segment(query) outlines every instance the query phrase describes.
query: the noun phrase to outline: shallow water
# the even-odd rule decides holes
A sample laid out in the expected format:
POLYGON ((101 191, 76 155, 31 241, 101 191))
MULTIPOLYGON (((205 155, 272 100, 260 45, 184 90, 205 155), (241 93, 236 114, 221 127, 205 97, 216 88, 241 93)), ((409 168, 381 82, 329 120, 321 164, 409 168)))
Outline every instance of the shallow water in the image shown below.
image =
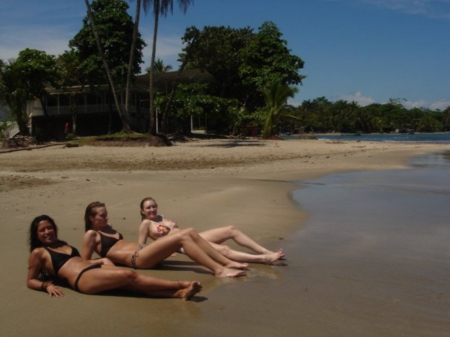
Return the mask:
POLYGON ((296 231, 279 242, 288 257, 285 266, 252 265, 247 277, 238 279, 216 280, 220 285, 206 295, 213 300, 207 300, 186 315, 182 322, 184 336, 239 335, 246 336, 367 337, 414 336, 433 337, 450 336, 450 251, 448 247, 450 240, 449 210, 450 200, 450 165, 449 154, 434 154, 415 158, 407 170, 364 172, 331 175, 318 180, 298 182, 303 187, 292 193, 300 208, 309 212, 309 217, 296 231))
MULTIPOLYGON (((406 133, 378 134, 332 134, 320 135, 316 137, 320 140, 347 141, 363 141, 386 142, 403 142, 426 143, 450 143, 450 133, 418 133, 410 134, 406 133)), ((291 136, 291 138, 295 138, 295 136, 291 136)))
MULTIPOLYGON (((324 335, 348 336, 352 335, 395 336, 450 336, 450 251, 448 247, 450 239, 450 162, 448 153, 427 155, 415 158, 411 163, 409 170, 369 172, 330 175, 322 179, 302 183, 308 187, 294 192, 293 196, 303 210, 309 211, 311 215, 305 226, 296 235, 298 248, 290 247, 303 257, 303 272, 296 276, 312 282, 311 290, 316 289, 316 298, 313 304, 328 317, 321 329, 324 335)), ((290 267, 285 274, 296 273, 290 267)))

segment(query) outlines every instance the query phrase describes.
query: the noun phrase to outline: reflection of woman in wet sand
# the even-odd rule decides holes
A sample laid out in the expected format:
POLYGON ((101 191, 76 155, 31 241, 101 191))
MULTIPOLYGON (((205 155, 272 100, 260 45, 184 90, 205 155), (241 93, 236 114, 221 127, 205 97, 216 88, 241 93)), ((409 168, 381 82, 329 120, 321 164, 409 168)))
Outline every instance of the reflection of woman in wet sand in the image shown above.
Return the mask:
POLYGON ((63 291, 50 280, 48 276, 66 281, 75 290, 87 294, 93 294, 116 289, 128 289, 154 297, 169 297, 185 299, 189 299, 201 290, 201 284, 195 281, 191 282, 185 281, 175 282, 142 275, 132 270, 116 267, 107 259, 101 259, 93 261, 86 261, 81 258, 77 249, 58 239, 58 229, 53 219, 46 215, 40 215, 33 220, 30 227, 29 236, 30 252, 27 280, 27 285, 30 289, 45 291, 51 296, 58 297, 63 296, 63 291))
POLYGON ((125 241, 120 233, 114 230, 108 222, 108 214, 105 204, 100 202, 93 202, 87 206, 85 213, 85 228, 86 232, 83 238, 82 252, 81 255, 83 259, 90 260, 94 251, 102 257, 106 257, 114 263, 140 269, 148 269, 154 267, 175 252, 182 248, 189 257, 198 263, 208 268, 218 277, 235 277, 244 275, 246 272, 236 269, 246 269, 249 265, 229 260, 217 251, 205 240, 192 229, 179 230, 175 235, 168 236, 163 240, 159 240, 150 244, 144 244, 140 245, 135 242, 125 241))
MULTIPOLYGON (((285 257, 284 253, 281 249, 276 252, 271 251, 261 246, 239 230, 232 226, 228 226, 209 230, 198 234, 209 242, 212 246, 229 259, 235 261, 240 262, 263 263, 270 264, 285 257), (233 250, 221 243, 229 239, 233 240, 240 245, 252 250, 258 254, 251 254, 233 250)), ((139 244, 145 244, 148 237, 154 240, 160 239, 170 233, 176 233, 180 230, 175 222, 169 220, 158 214, 158 207, 156 202, 152 197, 147 197, 142 200, 140 204, 140 209, 142 220, 139 229, 139 236, 138 240, 139 244)))

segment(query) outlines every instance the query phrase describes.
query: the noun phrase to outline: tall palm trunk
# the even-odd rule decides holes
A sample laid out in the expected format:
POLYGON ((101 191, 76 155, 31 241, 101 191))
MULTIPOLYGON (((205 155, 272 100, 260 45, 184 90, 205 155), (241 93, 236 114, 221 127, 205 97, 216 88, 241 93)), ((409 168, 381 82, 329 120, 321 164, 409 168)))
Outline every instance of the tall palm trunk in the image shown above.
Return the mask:
POLYGON ((119 114, 122 124, 122 130, 127 133, 131 133, 131 129, 128 122, 126 117, 124 116, 122 107, 119 102, 110 70, 100 41, 92 13, 90 4, 89 0, 85 0, 85 2, 87 9, 88 16, 92 30, 97 46, 98 50, 104 66, 106 72, 113 96, 116 108, 119 114))
POLYGON ((149 74, 149 96, 150 100, 149 105, 149 122, 150 120, 149 127, 149 133, 152 135, 156 135, 156 122, 154 110, 154 68, 156 52, 157 38, 159 21, 160 9, 160 0, 155 0, 154 15, 154 27, 151 60, 149 74))
POLYGON ((136 4, 135 21, 133 32, 132 42, 131 46, 129 63, 128 68, 126 84, 125 95, 125 112, 128 117, 129 114, 129 107, 131 80, 133 68, 134 60, 135 48, 137 40, 138 30, 140 20, 140 16, 141 0, 137 0, 136 4))
POLYGON ((179 80, 184 69, 188 61, 184 60, 178 71, 177 76, 174 82, 173 82, 171 91, 168 102, 167 103, 163 112, 162 119, 162 133, 167 136, 168 128, 168 115, 169 111, 174 99, 176 90, 177 89, 179 80))

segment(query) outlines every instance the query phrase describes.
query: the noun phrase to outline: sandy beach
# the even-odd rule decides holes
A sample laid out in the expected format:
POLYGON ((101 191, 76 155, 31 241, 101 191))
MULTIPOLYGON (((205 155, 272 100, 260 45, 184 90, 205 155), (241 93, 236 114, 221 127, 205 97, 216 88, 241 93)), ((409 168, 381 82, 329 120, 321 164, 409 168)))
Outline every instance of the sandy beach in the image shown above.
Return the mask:
MULTIPOLYGON (((155 335, 174 336, 223 336, 237 333, 248 336, 274 336, 267 328, 289 311, 295 310, 306 311, 295 297, 288 303, 266 301, 261 295, 271 293, 276 297, 278 280, 283 277, 283 270, 297 267, 303 256, 287 256, 286 265, 252 265, 247 277, 226 280, 214 278, 208 271, 181 255, 171 257, 158 269, 141 271, 146 274, 176 280, 200 280, 205 288, 193 301, 186 302, 169 299, 153 299, 118 293, 95 296, 83 295, 66 288, 64 298, 48 298, 45 293, 29 290, 25 285, 28 253, 27 240, 29 224, 36 215, 45 214, 52 216, 58 224, 60 237, 79 248, 84 230, 83 219, 84 209, 89 202, 98 200, 107 203, 111 225, 129 240, 137 240, 137 231, 140 219, 138 202, 150 195, 157 200, 162 214, 177 221, 180 227, 193 227, 199 231, 232 224, 274 251, 289 243, 291 232, 299 230, 308 214, 301 212, 290 197, 288 192, 299 188, 294 181, 311 179, 338 172, 403 169, 410 158, 422 154, 450 150, 450 144, 435 144, 319 141, 315 140, 265 141, 254 139, 222 139, 179 142, 170 147, 101 147, 95 146, 67 147, 63 144, 23 151, 0 152, 1 242, 1 276, 0 336, 92 336, 101 334, 111 336, 155 335)), ((295 321, 282 323, 287 325, 284 336, 297 336, 295 321)), ((313 330, 308 336, 321 336, 319 326, 316 335, 313 330)))

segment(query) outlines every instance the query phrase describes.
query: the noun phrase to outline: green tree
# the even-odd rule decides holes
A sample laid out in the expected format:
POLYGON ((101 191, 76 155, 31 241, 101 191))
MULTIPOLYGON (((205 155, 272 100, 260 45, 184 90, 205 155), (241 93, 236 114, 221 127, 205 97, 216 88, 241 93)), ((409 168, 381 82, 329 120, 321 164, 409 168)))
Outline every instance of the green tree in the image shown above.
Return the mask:
MULTIPOLYGON (((158 58, 155 62, 154 65, 154 72, 158 73, 162 73, 170 71, 172 68, 172 66, 170 65, 165 65, 163 60, 158 58)), ((145 70, 148 72, 150 72, 150 67, 149 67, 145 70)))
POLYGON ((285 84, 278 82, 274 82, 264 89, 263 92, 266 102, 266 106, 260 110, 263 114, 264 121, 262 137, 266 140, 278 132, 281 125, 282 119, 283 117, 298 118, 290 114, 288 114, 289 110, 287 102, 288 98, 292 98, 297 91, 297 88, 291 87, 285 84))
POLYGON ((28 117, 26 113, 26 104, 28 100, 37 99, 41 102, 45 116, 47 117, 46 105, 44 103, 44 97, 47 93, 48 86, 58 86, 58 74, 54 57, 42 51, 31 49, 25 49, 19 53, 17 59, 11 60, 6 64, 3 62, 1 66, 1 76, 0 93, 1 99, 15 117, 21 133, 27 135, 29 132, 27 127, 28 117))
POLYGON ((44 98, 48 92, 48 87, 52 86, 57 87, 58 83, 59 75, 57 70, 55 58, 52 56, 47 54, 43 51, 36 50, 27 48, 19 53, 19 55, 15 62, 14 67, 21 73, 21 89, 32 99, 38 99, 40 102, 44 112, 45 116, 48 116, 45 103, 44 105, 44 98))
POLYGON ((206 26, 201 31, 194 27, 187 28, 182 39, 184 46, 180 58, 186 62, 186 69, 198 68, 206 70, 213 76, 216 81, 210 86, 210 94, 226 98, 233 98, 239 100, 244 106, 247 99, 247 90, 240 77, 239 72, 239 68, 243 61, 241 50, 248 44, 249 44, 254 35, 252 28, 241 28, 237 29, 223 26, 214 27, 206 26))
MULTIPOLYGON (((282 34, 276 25, 272 22, 264 22, 248 44, 241 50, 243 61, 239 68, 239 75, 243 83, 255 89, 252 93, 257 93, 272 83, 278 82, 284 85, 296 85, 301 84, 305 76, 299 74, 299 70, 303 68, 304 64, 303 60, 299 57, 291 53, 287 46, 287 41, 282 39, 282 34)), ((252 97, 254 106, 257 107, 261 104, 257 96, 252 97)))
POLYGON ((9 60, 8 64, 3 62, 0 65, 0 103, 8 107, 10 113, 14 116, 19 128, 21 134, 28 135, 29 131, 27 125, 28 117, 26 113, 26 101, 31 98, 24 89, 24 85, 22 81, 22 77, 20 71, 16 65, 16 60, 9 60))
POLYGON ((199 68, 208 71, 216 80, 210 87, 210 93, 224 98, 236 99, 250 112, 264 105, 263 88, 275 81, 288 85, 299 84, 304 77, 297 72, 303 67, 303 61, 298 57, 291 54, 286 41, 281 39, 281 34, 277 27, 272 22, 265 22, 256 34, 250 27, 236 29, 222 26, 216 27, 205 27, 200 31, 195 26, 187 29, 182 39, 185 46, 180 56, 183 60, 187 60, 187 68, 199 68))
MULTIPOLYGON (((160 15, 165 16, 169 13, 173 13, 173 0, 142 0, 143 2, 144 11, 147 13, 148 9, 152 6, 153 15, 154 19, 153 38, 151 60, 150 65, 150 69, 154 69, 156 53, 157 39, 159 23, 159 19, 160 15)), ((154 84, 153 71, 149 71, 149 78, 150 105, 149 109, 150 117, 149 133, 155 136, 156 132, 156 127, 154 109, 154 84)), ((187 9, 192 2, 193 4, 193 0, 177 0, 180 8, 186 14, 187 9)))
POLYGON ((450 106, 443 111, 442 118, 442 122, 444 129, 444 131, 449 131, 450 129, 450 106))
POLYGON ((117 93, 125 87, 129 90, 129 85, 124 86, 127 79, 128 69, 133 74, 139 74, 142 61, 142 53, 145 43, 137 32, 132 61, 130 66, 131 47, 133 43, 133 34, 135 25, 131 17, 127 12, 128 4, 122 0, 97 0, 90 3, 86 0, 87 16, 83 20, 83 26, 79 33, 69 42, 69 46, 79 52, 81 63, 81 69, 86 73, 88 84, 93 85, 101 85, 108 82, 115 106, 121 119, 123 131, 131 132, 128 121, 128 106, 124 107, 117 93))

